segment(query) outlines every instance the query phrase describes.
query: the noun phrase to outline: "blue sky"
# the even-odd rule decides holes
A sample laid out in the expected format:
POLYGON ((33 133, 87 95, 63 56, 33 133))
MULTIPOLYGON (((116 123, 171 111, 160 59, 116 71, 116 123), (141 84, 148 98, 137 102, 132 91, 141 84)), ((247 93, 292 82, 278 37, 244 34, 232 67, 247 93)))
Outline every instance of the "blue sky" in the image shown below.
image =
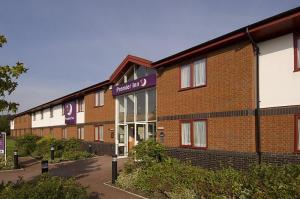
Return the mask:
POLYGON ((153 61, 160 59, 239 28, 290 9, 300 6, 300 0, 253 0, 249 1, 233 0, 220 1, 214 0, 207 1, 201 0, 153 0, 149 1, 143 0, 47 0, 28 0, 24 1, 10 0, 1 0, 0 17, 0 34, 4 34, 9 41, 0 51, 0 65, 14 64, 18 61, 24 62, 30 70, 19 79, 19 85, 17 89, 8 99, 20 102, 19 112, 85 87, 107 79, 127 54, 137 55, 153 61))

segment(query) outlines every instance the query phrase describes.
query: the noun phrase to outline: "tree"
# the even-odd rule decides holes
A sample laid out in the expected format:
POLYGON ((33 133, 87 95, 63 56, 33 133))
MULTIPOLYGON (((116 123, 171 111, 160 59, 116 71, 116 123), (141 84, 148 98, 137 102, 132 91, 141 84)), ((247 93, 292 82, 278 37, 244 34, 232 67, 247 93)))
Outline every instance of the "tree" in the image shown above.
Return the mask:
POLYGON ((10 115, 0 115, 0 132, 5 132, 9 133, 10 131, 9 116, 10 115))
MULTIPOLYGON (((5 100, 5 97, 9 95, 16 89, 17 85, 18 85, 17 80, 21 74, 26 73, 28 69, 26 68, 25 67, 23 63, 17 62, 15 66, 11 66, 7 65, 1 66, 0 64, 0 112, 6 111, 9 112, 16 112, 19 105, 18 103, 5 100)), ((0 49, 6 42, 7 44, 7 40, 4 35, 0 35, 0 49)))

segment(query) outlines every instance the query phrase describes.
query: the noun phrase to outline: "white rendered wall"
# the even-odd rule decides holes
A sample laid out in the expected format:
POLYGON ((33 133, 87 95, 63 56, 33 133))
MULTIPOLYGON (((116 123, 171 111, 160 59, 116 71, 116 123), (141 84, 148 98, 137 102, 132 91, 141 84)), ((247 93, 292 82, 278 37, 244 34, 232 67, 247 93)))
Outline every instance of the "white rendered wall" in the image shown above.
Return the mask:
POLYGON ((299 105, 300 103, 300 72, 294 72, 294 53, 293 38, 293 34, 288 34, 283 36, 263 42, 259 43, 260 51, 260 92, 261 108, 282 106, 299 105))
POLYGON ((45 118, 41 119, 41 111, 36 112, 36 119, 34 122, 33 115, 31 116, 32 122, 32 128, 39 127, 55 126, 60 125, 65 125, 65 117, 66 116, 62 115, 62 106, 60 105, 56 105, 58 106, 53 107, 53 116, 54 117, 50 118, 50 109, 44 109, 44 114, 43 112, 44 117, 45 118))
POLYGON ((14 130, 14 120, 10 120, 10 129, 13 130, 14 130))

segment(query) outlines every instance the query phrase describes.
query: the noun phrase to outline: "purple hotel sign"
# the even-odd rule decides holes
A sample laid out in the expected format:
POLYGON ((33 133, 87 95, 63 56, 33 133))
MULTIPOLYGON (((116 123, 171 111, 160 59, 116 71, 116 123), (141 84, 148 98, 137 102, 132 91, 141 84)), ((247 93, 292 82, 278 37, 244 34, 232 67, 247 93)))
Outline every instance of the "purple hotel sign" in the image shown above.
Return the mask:
POLYGON ((70 124, 68 125, 76 124, 76 101, 72 101, 72 102, 65 103, 64 108, 65 120, 65 124, 70 124))
POLYGON ((151 74, 149 75, 135 80, 119 85, 113 86, 112 91, 113 96, 117 96, 126 93, 136 91, 142 89, 151 87, 156 85, 156 74, 151 74))
POLYGON ((5 134, 0 133, 0 154, 4 153, 3 154, 6 152, 5 151, 5 134))

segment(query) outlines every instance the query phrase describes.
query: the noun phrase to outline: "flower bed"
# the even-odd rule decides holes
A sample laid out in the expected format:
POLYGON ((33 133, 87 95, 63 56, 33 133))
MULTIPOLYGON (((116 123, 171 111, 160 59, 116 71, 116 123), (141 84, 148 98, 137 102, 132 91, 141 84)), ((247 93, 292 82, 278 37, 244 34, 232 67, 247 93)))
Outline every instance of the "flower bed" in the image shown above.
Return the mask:
POLYGON ((134 148, 124 169, 120 174, 117 181, 117 185, 122 188, 129 190, 143 193, 147 196, 157 198, 188 198, 186 199, 203 198, 300 198, 300 165, 286 165, 280 166, 263 164, 261 165, 254 165, 247 171, 240 171, 230 168, 226 168, 219 170, 210 170, 199 168, 172 158, 166 156, 163 146, 151 140, 143 142, 134 148), (133 161, 137 159, 140 161, 133 161))

